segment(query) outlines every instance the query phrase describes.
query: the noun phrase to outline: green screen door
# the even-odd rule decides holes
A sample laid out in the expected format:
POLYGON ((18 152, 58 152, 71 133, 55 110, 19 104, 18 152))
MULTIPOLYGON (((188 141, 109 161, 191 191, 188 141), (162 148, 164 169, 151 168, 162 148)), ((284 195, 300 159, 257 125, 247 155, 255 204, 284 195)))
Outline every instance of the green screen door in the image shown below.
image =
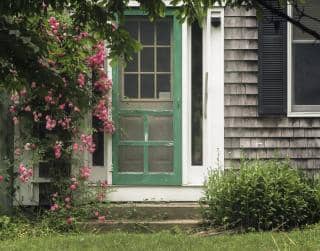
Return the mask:
POLYGON ((169 10, 166 17, 151 23, 146 16, 135 9, 127 12, 124 28, 142 45, 142 50, 135 54, 132 61, 125 66, 118 66, 113 71, 114 86, 113 91, 113 115, 116 125, 116 132, 113 137, 113 185, 181 185, 181 26, 169 10))

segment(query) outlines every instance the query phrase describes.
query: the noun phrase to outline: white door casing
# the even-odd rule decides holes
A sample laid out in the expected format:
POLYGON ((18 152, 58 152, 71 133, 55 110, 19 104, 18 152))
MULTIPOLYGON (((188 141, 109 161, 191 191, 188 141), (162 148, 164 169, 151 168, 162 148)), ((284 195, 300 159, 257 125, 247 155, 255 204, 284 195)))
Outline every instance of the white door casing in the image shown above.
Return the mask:
POLYGON ((183 55, 188 60, 182 60, 183 64, 183 77, 186 77, 183 81, 184 88, 182 88, 183 92, 183 139, 183 172, 183 185, 191 185, 202 186, 206 178, 209 171, 218 168, 223 169, 224 161, 224 8, 215 8, 208 12, 207 18, 203 28, 203 116, 203 166, 191 166, 191 159, 191 94, 191 31, 190 27, 184 27, 183 30, 187 37, 185 41, 189 41, 183 51, 183 55), (216 18, 220 19, 220 25, 215 27, 211 23, 211 18, 216 18))

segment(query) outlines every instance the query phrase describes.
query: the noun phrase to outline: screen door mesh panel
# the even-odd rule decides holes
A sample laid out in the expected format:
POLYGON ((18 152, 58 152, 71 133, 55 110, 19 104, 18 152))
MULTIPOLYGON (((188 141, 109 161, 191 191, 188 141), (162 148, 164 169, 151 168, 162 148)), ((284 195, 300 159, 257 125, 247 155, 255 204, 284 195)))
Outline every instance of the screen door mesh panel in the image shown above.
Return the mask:
POLYGON ((148 117, 149 131, 149 140, 173 140, 173 120, 172 116, 150 116, 148 117))
POLYGON ((150 146, 149 149, 149 160, 148 158, 149 164, 149 172, 172 172, 173 170, 173 147, 165 146, 150 146))
POLYGON ((143 124, 144 126, 144 121, 142 116, 121 116, 120 118, 120 122, 121 126, 120 131, 121 139, 124 140, 144 140, 144 130, 143 124))

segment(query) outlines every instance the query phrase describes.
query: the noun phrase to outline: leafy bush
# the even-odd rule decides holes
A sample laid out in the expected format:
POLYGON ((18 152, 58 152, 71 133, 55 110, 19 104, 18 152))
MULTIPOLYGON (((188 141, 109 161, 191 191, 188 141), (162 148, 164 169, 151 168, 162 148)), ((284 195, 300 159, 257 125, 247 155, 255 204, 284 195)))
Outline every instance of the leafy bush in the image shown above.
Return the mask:
POLYGON ((210 225, 216 227, 223 227, 228 229, 255 230, 287 229, 317 222, 320 218, 320 195, 318 183, 309 181, 300 171, 290 167, 290 162, 277 160, 267 161, 241 161, 240 170, 235 170, 225 171, 224 173, 214 172, 210 174, 205 186, 205 195, 201 202, 203 210, 203 215, 210 225))
POLYGON ((14 217, 10 217, 5 215, 0 215, 0 241, 7 240, 15 240, 21 238, 29 237, 48 236, 54 234, 59 234, 55 231, 44 221, 39 221, 37 220, 33 221, 29 220, 25 217, 21 217, 20 215, 15 215, 14 217))

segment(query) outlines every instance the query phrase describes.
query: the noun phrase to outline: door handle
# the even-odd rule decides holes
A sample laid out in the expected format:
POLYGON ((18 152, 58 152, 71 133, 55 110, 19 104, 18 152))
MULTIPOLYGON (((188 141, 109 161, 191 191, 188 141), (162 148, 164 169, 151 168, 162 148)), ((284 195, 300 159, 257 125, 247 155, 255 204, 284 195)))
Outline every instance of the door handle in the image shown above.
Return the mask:
POLYGON ((205 75, 205 86, 204 101, 204 117, 206 120, 207 116, 207 109, 208 93, 208 72, 206 72, 205 75))
POLYGON ((177 99, 176 104, 176 109, 179 110, 180 108, 180 103, 181 103, 180 99, 181 98, 177 99))

